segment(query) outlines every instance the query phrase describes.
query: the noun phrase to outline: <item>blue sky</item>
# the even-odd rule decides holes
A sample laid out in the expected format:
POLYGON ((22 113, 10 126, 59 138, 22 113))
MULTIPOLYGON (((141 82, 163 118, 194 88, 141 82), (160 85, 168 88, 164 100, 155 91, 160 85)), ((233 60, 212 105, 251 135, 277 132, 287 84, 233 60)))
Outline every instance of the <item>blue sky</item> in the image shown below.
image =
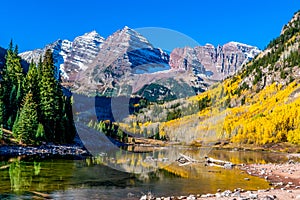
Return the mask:
POLYGON ((300 0, 253 0, 249 1, 235 0, 220 0, 206 1, 202 0, 170 1, 159 0, 143 1, 107 0, 109 1, 93 0, 51 0, 47 1, 25 0, 1 1, 0 13, 1 19, 0 46, 7 47, 11 38, 19 45, 20 51, 29 50, 42 47, 47 44, 54 41, 59 38, 72 40, 76 37, 90 31, 95 30, 105 38, 117 30, 122 28, 126 25, 132 28, 151 27, 158 27, 171 29, 184 34, 192 38, 202 45, 209 43, 216 45, 225 43, 231 41, 236 41, 258 46, 260 48, 264 48, 272 38, 278 36, 281 30, 282 26, 290 20, 294 13, 300 9, 300 0))

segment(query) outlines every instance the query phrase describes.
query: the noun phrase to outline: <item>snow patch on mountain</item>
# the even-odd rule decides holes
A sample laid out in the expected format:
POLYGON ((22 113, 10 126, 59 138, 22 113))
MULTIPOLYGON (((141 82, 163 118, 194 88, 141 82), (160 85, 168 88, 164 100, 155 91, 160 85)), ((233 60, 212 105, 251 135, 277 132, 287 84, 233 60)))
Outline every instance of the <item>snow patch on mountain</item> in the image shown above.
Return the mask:
POLYGON ((23 52, 19 54, 22 58, 28 62, 31 62, 33 59, 33 62, 38 63, 41 57, 43 57, 47 49, 51 49, 53 53, 54 65, 56 69, 56 77, 58 78, 60 73, 63 78, 69 79, 70 73, 85 70, 87 63, 91 63, 99 51, 100 45, 105 39, 99 35, 96 31, 92 31, 81 36, 75 38, 73 42, 68 40, 58 40, 48 45, 41 49, 36 49, 32 51, 23 52))

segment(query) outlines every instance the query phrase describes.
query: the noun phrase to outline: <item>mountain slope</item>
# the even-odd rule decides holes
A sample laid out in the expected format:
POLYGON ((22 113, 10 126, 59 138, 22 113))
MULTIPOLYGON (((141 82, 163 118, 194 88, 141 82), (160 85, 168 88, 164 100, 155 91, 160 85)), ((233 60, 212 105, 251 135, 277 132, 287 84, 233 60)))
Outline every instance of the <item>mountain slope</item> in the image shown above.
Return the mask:
POLYGON ((241 74, 243 79, 240 85, 245 87, 250 88, 254 86, 259 90, 273 83, 279 83, 283 85, 287 85, 296 79, 298 80, 300 76, 300 72, 299 68, 300 62, 299 58, 300 50, 299 46, 300 44, 300 14, 298 11, 289 23, 284 26, 281 32, 281 35, 275 39, 272 40, 264 51, 254 60, 248 64, 241 74))
POLYGON ((100 46, 101 44, 104 40, 104 38, 99 35, 96 31, 92 31, 92 32, 84 34, 83 36, 76 37, 72 43, 71 50, 67 55, 65 61, 61 67, 61 70, 67 74, 67 78, 70 82, 71 81, 75 80, 78 72, 86 70, 88 64, 92 62, 100 50, 100 46))
POLYGON ((112 94, 117 95, 128 89, 126 93, 131 94, 132 90, 132 86, 131 84, 140 75, 147 74, 169 69, 168 63, 169 59, 168 54, 159 49, 152 46, 147 39, 135 31, 125 26, 123 29, 116 32, 110 36, 104 41, 98 54, 85 71, 81 73, 79 79, 76 83, 76 91, 84 93, 90 91, 97 92, 101 94, 112 95, 112 94))

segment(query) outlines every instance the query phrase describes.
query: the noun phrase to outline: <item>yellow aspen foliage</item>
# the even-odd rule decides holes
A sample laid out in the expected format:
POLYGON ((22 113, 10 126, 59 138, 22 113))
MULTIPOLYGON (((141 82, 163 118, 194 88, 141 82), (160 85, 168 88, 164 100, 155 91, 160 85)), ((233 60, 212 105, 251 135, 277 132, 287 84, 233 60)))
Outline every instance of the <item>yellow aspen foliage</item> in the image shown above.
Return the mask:
POLYGON ((126 128, 137 131, 142 131, 144 127, 150 127, 154 125, 159 125, 159 134, 162 136, 168 136, 173 140, 185 138, 193 139, 202 141, 204 137, 208 137, 206 133, 216 132, 217 137, 231 139, 232 142, 241 143, 252 143, 261 145, 270 143, 285 142, 300 144, 300 86, 295 81, 287 86, 275 83, 268 86, 258 93, 253 93, 257 86, 253 86, 250 90, 241 91, 240 96, 237 95, 237 91, 241 82, 241 77, 238 76, 233 79, 227 79, 221 84, 217 84, 211 89, 196 96, 188 98, 186 101, 191 104, 196 104, 200 101, 208 97, 212 101, 209 107, 204 108, 193 114, 185 116, 168 121, 153 122, 149 121, 137 124, 132 124, 132 126, 125 126, 126 128), (224 107, 224 103, 229 99, 233 104, 234 108, 224 107), (243 105, 233 103, 240 101, 244 95, 245 100, 243 105))
POLYGON ((279 85, 273 84, 263 90, 253 98, 252 105, 244 106, 229 110, 229 114, 225 119, 223 128, 227 135, 231 135, 233 130, 239 129, 232 139, 233 142, 245 143, 252 143, 261 144, 283 142, 287 141, 293 143, 300 144, 299 138, 300 132, 300 118, 299 114, 300 108, 300 98, 295 98, 292 94, 297 92, 300 88, 296 83, 292 83, 284 89, 279 85))

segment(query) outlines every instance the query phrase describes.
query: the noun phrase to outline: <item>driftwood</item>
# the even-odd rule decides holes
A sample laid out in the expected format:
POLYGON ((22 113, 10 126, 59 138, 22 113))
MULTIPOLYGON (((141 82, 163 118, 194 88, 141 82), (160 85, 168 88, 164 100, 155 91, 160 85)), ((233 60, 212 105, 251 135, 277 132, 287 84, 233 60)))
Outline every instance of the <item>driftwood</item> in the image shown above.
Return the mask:
POLYGON ((11 141, 12 142, 21 144, 23 143, 19 142, 14 138, 13 137, 13 132, 9 130, 2 128, 3 138, 5 138, 11 141))
POLYGON ((207 164, 211 166, 214 166, 223 167, 227 169, 233 168, 236 165, 230 162, 216 159, 208 157, 205 157, 206 161, 207 164))
POLYGON ((38 195, 38 196, 43 198, 46 199, 50 199, 51 198, 49 194, 44 193, 35 191, 29 191, 32 193, 38 195))
POLYGON ((3 165, 5 166, 1 166, 0 169, 0 170, 9 168, 11 166, 9 165, 3 165))
MULTIPOLYGON (((228 169, 230 169, 234 167, 236 165, 230 162, 216 159, 209 157, 206 156, 205 159, 205 165, 221 167, 228 169)), ((194 159, 186 155, 182 154, 180 154, 180 157, 175 161, 179 162, 179 166, 183 166, 188 165, 194 163, 200 163, 200 161, 194 159)))
POLYGON ((9 130, 2 128, 3 133, 7 133, 11 135, 13 134, 13 132, 9 130))
POLYGON ((189 165, 189 164, 193 163, 197 163, 198 161, 186 155, 182 154, 180 154, 180 156, 176 161, 180 163, 179 166, 189 165))

